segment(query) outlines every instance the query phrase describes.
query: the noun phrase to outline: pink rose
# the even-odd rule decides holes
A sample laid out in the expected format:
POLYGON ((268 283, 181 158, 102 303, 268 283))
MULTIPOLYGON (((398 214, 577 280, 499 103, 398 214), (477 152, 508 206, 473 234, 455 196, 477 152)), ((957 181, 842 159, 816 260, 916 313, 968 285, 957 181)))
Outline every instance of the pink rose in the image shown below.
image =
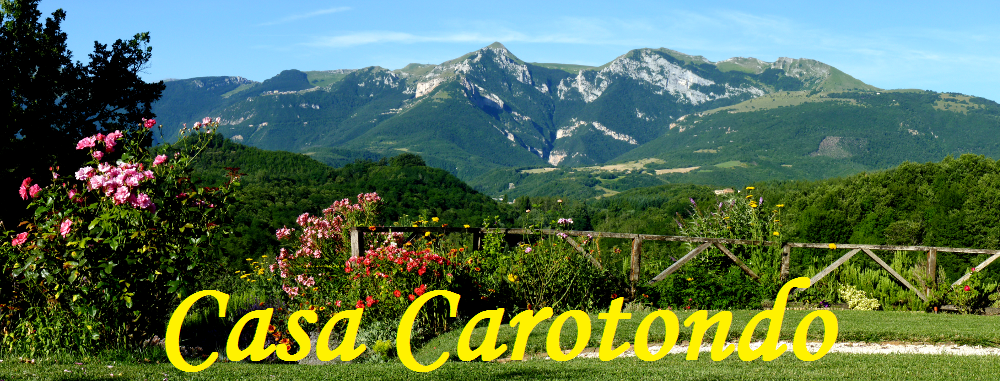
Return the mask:
POLYGON ((124 135, 118 130, 108 134, 104 139, 105 144, 107 152, 114 152, 114 148, 116 144, 116 140, 122 137, 124 135))
POLYGON ((79 150, 87 148, 91 148, 95 146, 95 141, 94 137, 88 137, 80 140, 77 145, 75 149, 79 150))
POLYGON ((23 232, 19 234, 12 240, 12 245, 15 246, 19 246, 25 243, 27 238, 28 234, 27 232, 23 232))
POLYGON ((138 194, 134 199, 130 200, 133 207, 141 209, 146 209, 153 205, 153 203, 150 198, 147 194, 138 194))
POLYGON ((23 180, 21 185, 19 189, 19 194, 23 200, 27 200, 29 196, 28 195, 28 189, 31 182, 31 178, 29 177, 23 180))
POLYGON ((30 196, 34 199, 41 190, 40 186, 36 184, 33 184, 29 189, 30 196))
POLYGON ((63 221, 60 225, 60 234, 62 237, 66 237, 70 232, 72 222, 71 220, 67 218, 67 219, 63 221))
POLYGON ((100 161, 103 157, 103 152, 98 150, 96 150, 92 153, 92 157, 96 160, 100 161))
POLYGON ((155 119, 148 119, 142 118, 144 126, 146 129, 150 129, 151 128, 155 125, 156 121, 155 119))
POLYGON ((166 155, 157 155, 154 159, 152 166, 155 167, 162 164, 166 162, 167 158, 166 155))

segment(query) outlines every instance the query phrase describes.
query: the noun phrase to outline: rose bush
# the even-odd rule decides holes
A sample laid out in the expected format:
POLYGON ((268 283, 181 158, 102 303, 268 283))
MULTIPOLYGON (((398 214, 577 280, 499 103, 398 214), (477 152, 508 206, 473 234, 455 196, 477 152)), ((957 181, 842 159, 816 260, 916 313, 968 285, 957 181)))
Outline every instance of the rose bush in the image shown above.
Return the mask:
POLYGON ((190 151, 176 151, 169 146, 159 147, 154 153, 139 142, 148 141, 155 120, 143 120, 142 126, 130 131, 101 133, 80 140, 75 148, 92 159, 81 168, 68 171, 57 166, 52 167, 51 180, 42 182, 31 178, 24 179, 18 191, 21 197, 30 201, 31 218, 6 233, 12 238, 3 244, 4 274, 13 280, 12 288, 5 291, 11 302, 3 311, 3 347, 33 352, 72 348, 86 350, 104 342, 137 342, 162 331, 165 320, 178 300, 198 287, 198 269, 212 260, 212 243, 226 233, 232 192, 238 184, 236 171, 231 171, 228 181, 216 187, 197 186, 192 180, 192 162, 219 123, 206 119, 186 138, 190 151))

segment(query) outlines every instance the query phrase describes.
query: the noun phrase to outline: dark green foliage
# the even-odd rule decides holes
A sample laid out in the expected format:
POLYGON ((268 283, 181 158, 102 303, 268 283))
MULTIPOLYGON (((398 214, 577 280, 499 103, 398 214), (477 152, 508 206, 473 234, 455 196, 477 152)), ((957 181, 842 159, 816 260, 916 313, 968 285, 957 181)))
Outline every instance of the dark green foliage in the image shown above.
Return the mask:
POLYGON ((802 90, 804 86, 803 82, 795 78, 785 75, 784 71, 779 69, 769 68, 760 74, 760 79, 763 83, 771 85, 778 91, 795 91, 802 90))
POLYGON ((386 201, 382 211, 380 224, 391 224, 404 215, 437 217, 453 226, 468 224, 479 227, 484 220, 499 216, 506 218, 508 212, 493 200, 475 191, 445 171, 420 165, 420 157, 412 154, 397 165, 384 162, 358 161, 340 168, 332 168, 303 155, 277 151, 266 151, 233 143, 219 136, 213 141, 213 145, 200 155, 197 162, 202 181, 209 184, 221 181, 226 171, 225 167, 238 167, 243 174, 241 181, 243 188, 239 197, 242 204, 235 216, 237 237, 228 240, 224 249, 233 260, 277 253, 277 242, 273 233, 282 226, 295 227, 295 218, 305 212, 315 215, 338 200, 369 192, 376 192, 386 201))
POLYGON ((284 70, 276 76, 266 80, 258 87, 253 90, 256 92, 285 92, 302 90, 314 87, 308 80, 306 73, 296 70, 284 70))
MULTIPOLYGON (((912 245, 1000 249, 1000 230, 993 221, 1000 216, 1000 192, 1000 168, 996 161, 981 156, 963 155, 957 159, 949 157, 942 162, 921 164, 908 162, 889 170, 815 182, 793 182, 769 184, 760 188, 768 190, 764 197, 785 203, 788 240, 799 242, 822 242, 912 245)), ((939 254, 938 262, 953 281, 984 259, 981 255, 953 254, 939 254)), ((805 257, 800 257, 802 266, 810 263, 805 257)), ((808 251, 803 251, 803 255, 813 255, 808 251)))

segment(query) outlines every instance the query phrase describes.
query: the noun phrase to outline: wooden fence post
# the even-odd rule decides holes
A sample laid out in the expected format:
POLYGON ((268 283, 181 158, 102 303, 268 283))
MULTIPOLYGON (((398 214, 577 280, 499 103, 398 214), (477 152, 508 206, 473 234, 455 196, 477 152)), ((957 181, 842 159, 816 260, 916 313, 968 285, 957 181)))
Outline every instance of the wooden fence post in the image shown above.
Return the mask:
POLYGON ((937 264, 937 251, 934 247, 928 251, 927 258, 928 267, 927 272, 929 283, 925 292, 929 293, 931 288, 936 284, 937 264))
POLYGON ((364 232, 357 227, 353 227, 350 229, 351 249, 351 257, 358 257, 363 250, 365 245, 364 242, 364 232))
POLYGON ((473 251, 477 251, 482 250, 483 246, 483 241, 484 235, 482 231, 478 230, 473 232, 473 251))
POLYGON ((631 294, 631 299, 635 301, 635 287, 639 279, 641 271, 641 250, 642 240, 638 234, 633 239, 630 266, 630 272, 631 294))
POLYGON ((790 255, 791 245, 785 244, 782 249, 780 270, 780 274, 779 276, 780 282, 784 283, 787 279, 789 274, 790 269, 790 255))

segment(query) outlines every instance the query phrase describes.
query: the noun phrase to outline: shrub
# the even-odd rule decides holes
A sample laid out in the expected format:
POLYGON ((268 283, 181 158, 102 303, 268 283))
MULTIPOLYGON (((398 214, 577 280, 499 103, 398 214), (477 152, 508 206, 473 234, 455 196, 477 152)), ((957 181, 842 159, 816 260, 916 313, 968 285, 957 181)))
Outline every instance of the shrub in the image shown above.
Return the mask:
MULTIPOLYGON (((429 291, 450 288, 457 267, 459 250, 444 251, 434 245, 437 237, 428 234, 415 243, 405 241, 403 235, 398 233, 368 234, 365 239, 370 243, 362 255, 350 257, 350 227, 370 227, 376 220, 381 199, 376 193, 358 194, 356 204, 345 198, 324 210, 321 216, 300 215, 295 229, 284 227, 276 232, 277 239, 286 243, 265 274, 255 273, 262 284, 281 289, 288 305, 319 310, 323 320, 340 311, 364 307, 364 324, 377 324, 398 319, 415 298, 429 291)), ((443 300, 434 299, 421 310, 417 324, 431 332, 442 330, 446 325, 447 306, 443 300)))
MULTIPOLYGON (((169 147, 162 147, 158 156, 142 148, 139 142, 147 140, 154 121, 150 120, 137 130, 96 135, 79 140, 76 149, 85 152, 93 159, 72 176, 52 166, 52 180, 44 187, 30 178, 25 178, 19 190, 21 197, 30 201, 31 218, 18 226, 11 241, 3 244, 5 262, 4 273, 15 281, 17 289, 2 325, 10 333, 2 339, 3 347, 32 353, 46 350, 48 343, 65 343, 60 348, 84 351, 106 342, 138 342, 162 330, 165 320, 176 301, 196 287, 199 269, 211 260, 211 244, 228 230, 228 213, 231 191, 238 185, 236 171, 231 171, 229 180, 218 187, 197 187, 191 181, 191 162, 204 145, 194 144, 195 150, 168 154, 169 147)), ((204 132, 188 138, 200 142, 218 126, 206 118, 204 132)))
POLYGON ((848 303, 849 308, 859 310, 865 310, 870 311, 879 309, 881 306, 877 299, 871 298, 866 295, 864 291, 859 290, 853 286, 847 284, 843 284, 839 287, 838 292, 842 299, 848 303))
MULTIPOLYGON (((760 277, 759 281, 754 281, 743 274, 734 272, 735 264, 720 251, 714 248, 707 249, 686 265, 675 277, 693 280, 664 283, 658 292, 667 297, 666 305, 682 306, 699 300, 703 307, 725 308, 757 306, 763 298, 773 297, 779 287, 782 229, 780 218, 781 203, 767 208, 764 198, 753 195, 754 187, 747 187, 745 191, 729 197, 715 204, 704 207, 698 206, 694 199, 690 199, 692 210, 688 218, 677 215, 676 222, 682 235, 694 237, 720 238, 776 242, 772 245, 727 245, 728 249, 760 277), (702 295, 697 289, 706 288, 713 290, 712 294, 720 296, 709 302, 709 295, 702 295)), ((695 249, 696 243, 686 243, 687 250, 695 249)))

